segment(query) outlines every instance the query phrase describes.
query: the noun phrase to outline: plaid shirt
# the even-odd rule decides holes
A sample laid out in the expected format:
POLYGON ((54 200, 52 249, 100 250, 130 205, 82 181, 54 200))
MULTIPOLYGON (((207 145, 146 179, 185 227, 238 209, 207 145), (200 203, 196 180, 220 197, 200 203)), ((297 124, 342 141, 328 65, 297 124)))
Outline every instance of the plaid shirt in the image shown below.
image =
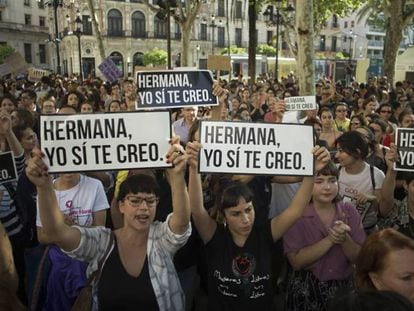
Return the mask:
MULTIPOLYGON (((175 234, 171 231, 168 225, 168 221, 172 214, 170 214, 165 222, 155 222, 151 224, 149 234, 147 246, 147 252, 149 267, 149 274, 154 291, 160 310, 180 311, 185 309, 185 298, 176 272, 173 263, 173 256, 177 250, 183 246, 187 241, 191 233, 191 227, 190 225, 185 233, 181 235, 175 234)), ((111 230, 104 227, 92 227, 88 228, 75 226, 81 233, 81 238, 79 246, 73 251, 64 253, 76 259, 89 262, 87 273, 88 278, 98 268, 98 264, 109 245, 111 230)), ((97 284, 94 284, 93 295, 93 310, 98 310, 97 291, 97 284)), ((107 260, 115 245, 110 245, 111 249, 105 261, 107 260)))

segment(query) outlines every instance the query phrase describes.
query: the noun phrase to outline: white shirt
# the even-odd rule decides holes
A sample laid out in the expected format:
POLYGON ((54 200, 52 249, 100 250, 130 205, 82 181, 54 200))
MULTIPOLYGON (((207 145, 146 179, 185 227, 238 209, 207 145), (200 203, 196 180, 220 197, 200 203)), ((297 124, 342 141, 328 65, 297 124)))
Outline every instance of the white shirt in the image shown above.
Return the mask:
MULTIPOLYGON (((109 204, 102 184, 99 180, 82 175, 81 175, 79 183, 71 189, 65 190, 55 190, 55 192, 59 207, 63 214, 70 217, 75 224, 82 226, 91 226, 93 222, 93 213, 109 208, 109 204)), ((39 212, 39 208, 37 205, 37 217, 36 224, 38 227, 42 227, 39 212)))

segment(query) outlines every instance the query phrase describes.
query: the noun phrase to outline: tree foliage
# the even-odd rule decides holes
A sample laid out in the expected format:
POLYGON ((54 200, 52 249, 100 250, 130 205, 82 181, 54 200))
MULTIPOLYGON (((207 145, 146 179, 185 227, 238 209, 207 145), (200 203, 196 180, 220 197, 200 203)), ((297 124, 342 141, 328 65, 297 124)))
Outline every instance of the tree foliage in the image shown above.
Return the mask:
POLYGON ((267 44, 260 44, 262 45, 258 45, 256 50, 257 54, 260 54, 268 56, 275 56, 276 54, 276 48, 267 44))
POLYGON ((159 5, 152 5, 153 2, 148 0, 144 0, 144 3, 149 6, 154 13, 159 12, 166 14, 166 9, 170 9, 172 13, 171 15, 174 20, 180 25, 181 33, 182 33, 181 40, 181 66, 188 66, 189 62, 190 45, 191 35, 192 30, 195 21, 201 9, 203 1, 199 0, 178 1, 166 0, 160 1, 163 5, 163 6, 167 5, 167 8, 160 7, 159 5), (169 7, 173 2, 176 6, 175 8, 169 7))
POLYGON ((154 66, 158 66, 167 64, 167 52, 158 48, 155 48, 145 53, 144 54, 143 58, 143 62, 145 66, 151 65, 154 66))
POLYGON ((11 55, 14 51, 14 49, 8 45, 0 45, 0 63, 1 65, 4 61, 4 59, 11 55))
MULTIPOLYGON (((246 49, 241 47, 238 47, 234 45, 230 46, 230 54, 234 54, 239 55, 246 54, 246 49)), ((228 48, 226 47, 221 50, 221 55, 225 55, 228 54, 228 48)))
POLYGON ((318 0, 313 2, 314 14, 314 22, 315 30, 317 33, 330 17, 334 14, 339 17, 343 17, 356 10, 364 3, 367 1, 365 0, 318 0))
POLYGON ((385 39, 384 46, 384 73, 392 84, 393 83, 395 72, 395 65, 399 47, 403 37, 403 33, 404 29, 413 23, 414 13, 414 1, 398 0, 367 0, 366 3, 360 11, 359 16, 360 21, 364 17, 368 17, 368 22, 374 22, 374 26, 378 26, 382 19, 384 20, 385 39))

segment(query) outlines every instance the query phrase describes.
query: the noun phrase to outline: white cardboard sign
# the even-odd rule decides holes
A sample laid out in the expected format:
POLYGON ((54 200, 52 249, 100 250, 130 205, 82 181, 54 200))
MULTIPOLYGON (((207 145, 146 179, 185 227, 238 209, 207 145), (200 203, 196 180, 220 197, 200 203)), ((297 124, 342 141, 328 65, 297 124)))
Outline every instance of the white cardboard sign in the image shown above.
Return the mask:
POLYGON ((316 97, 314 96, 298 96, 296 97, 291 97, 285 98, 286 106, 286 110, 296 110, 294 111, 301 110, 315 110, 317 109, 316 102, 316 97))
POLYGON ((251 123, 222 121, 201 121, 200 140, 203 147, 200 153, 199 171, 209 173, 253 174, 264 175, 283 175, 312 176, 314 172, 314 160, 311 152, 314 145, 313 127, 308 125, 292 124, 251 123))
POLYGON ((142 112, 68 115, 40 115, 40 134, 41 148, 44 154, 51 173, 60 172, 72 172, 145 168, 156 168, 171 167, 165 161, 165 156, 169 148, 169 140, 171 136, 171 129, 170 112, 166 111, 142 112))

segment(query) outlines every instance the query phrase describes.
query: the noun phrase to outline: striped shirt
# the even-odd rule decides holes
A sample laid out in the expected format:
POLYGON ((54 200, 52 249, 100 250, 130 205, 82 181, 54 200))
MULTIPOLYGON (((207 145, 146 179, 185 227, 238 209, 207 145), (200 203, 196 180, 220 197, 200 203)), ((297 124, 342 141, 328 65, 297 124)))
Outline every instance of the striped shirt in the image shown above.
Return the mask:
MULTIPOLYGON (((0 220, 4 227, 9 237, 11 237, 17 234, 22 231, 23 227, 14 201, 11 197, 9 192, 3 184, 0 187, 1 200, 0 203, 0 220)), ((23 152, 20 156, 14 156, 18 178, 21 175, 25 167, 25 157, 23 152)), ((16 191, 17 181, 7 183, 12 189, 12 190, 16 191)))

